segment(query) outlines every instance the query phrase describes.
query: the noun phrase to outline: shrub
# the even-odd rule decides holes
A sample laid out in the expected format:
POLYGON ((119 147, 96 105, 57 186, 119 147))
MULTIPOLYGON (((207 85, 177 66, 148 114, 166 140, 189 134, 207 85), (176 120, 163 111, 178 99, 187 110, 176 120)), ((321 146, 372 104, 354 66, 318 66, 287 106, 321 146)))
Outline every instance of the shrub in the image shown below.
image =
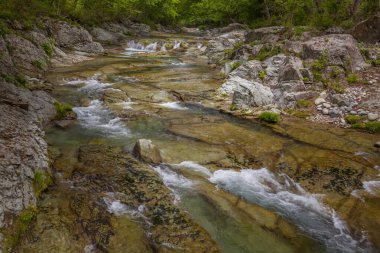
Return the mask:
POLYGON ((231 110, 229 111, 234 111, 238 110, 237 106, 233 104, 232 104, 229 109, 231 110))
POLYGON ((51 176, 47 173, 43 171, 39 170, 35 172, 34 177, 33 184, 33 188, 34 192, 37 197, 49 187, 53 182, 51 176))
POLYGON ((280 121, 280 115, 276 113, 268 111, 264 112, 263 112, 259 115, 259 119, 265 122, 270 123, 276 123, 280 121))
POLYGON ((320 72, 327 68, 328 60, 328 56, 326 54, 322 54, 319 58, 312 63, 310 67, 311 67, 312 70, 320 72))
POLYGON ((66 117, 68 113, 72 112, 73 106, 65 103, 55 102, 54 105, 56 109, 57 114, 56 117, 58 119, 62 119, 66 117))
POLYGON ((264 61, 264 60, 280 53, 281 53, 281 48, 277 46, 272 47, 264 46, 259 52, 256 56, 255 58, 260 61, 264 61))
POLYGON ((44 65, 41 61, 35 60, 37 61, 33 61, 32 64, 32 65, 41 70, 43 70, 44 66, 44 65))
POLYGON ((376 67, 379 66, 380 66, 380 59, 376 59, 371 61, 372 66, 376 67))
POLYGON ((357 83, 359 79, 357 75, 352 73, 347 76, 347 81, 350 83, 357 83))
POLYGON ((50 39, 49 42, 43 44, 42 47, 46 54, 47 55, 50 57, 54 56, 53 55, 54 49, 54 43, 53 39, 50 39))

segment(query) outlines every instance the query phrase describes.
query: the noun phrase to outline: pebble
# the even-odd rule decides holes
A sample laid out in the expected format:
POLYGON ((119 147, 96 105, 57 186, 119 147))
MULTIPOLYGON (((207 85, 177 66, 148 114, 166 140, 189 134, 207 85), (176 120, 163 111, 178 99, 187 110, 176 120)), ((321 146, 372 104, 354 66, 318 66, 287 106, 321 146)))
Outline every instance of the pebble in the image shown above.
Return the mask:
POLYGON ((350 114, 352 115, 356 115, 359 114, 355 111, 350 111, 350 114))
POLYGON ((368 113, 368 120, 373 121, 377 120, 379 117, 380 116, 376 113, 368 113))
POLYGON ((329 114, 329 110, 326 108, 325 109, 324 108, 322 112, 324 115, 328 115, 329 114))
POLYGON ((357 113, 361 116, 364 116, 368 114, 366 111, 360 111, 357 113))
POLYGON ((332 117, 338 117, 340 114, 338 110, 334 108, 335 109, 330 110, 329 115, 332 117))
POLYGON ((379 142, 377 142, 373 145, 377 148, 380 148, 380 140, 379 142))
POLYGON ((323 103, 323 106, 326 108, 331 108, 331 104, 327 103, 323 103))

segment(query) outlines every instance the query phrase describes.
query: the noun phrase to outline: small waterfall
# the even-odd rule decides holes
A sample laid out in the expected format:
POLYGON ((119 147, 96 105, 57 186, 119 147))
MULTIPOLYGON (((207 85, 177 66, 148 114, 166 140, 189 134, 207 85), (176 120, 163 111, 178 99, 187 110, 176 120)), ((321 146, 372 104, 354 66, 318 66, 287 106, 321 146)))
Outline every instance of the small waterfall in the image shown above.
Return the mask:
POLYGON ((166 47, 166 43, 164 43, 161 48, 160 51, 165 52, 167 51, 166 47))
POLYGON ((203 47, 202 43, 197 43, 197 49, 201 49, 203 47))
POLYGON ((180 41, 176 41, 175 40, 173 49, 179 49, 181 47, 181 43, 183 42, 180 41))
POLYGON ((146 46, 145 47, 142 43, 136 42, 132 40, 133 41, 129 41, 127 45, 128 45, 127 49, 125 50, 129 51, 144 52, 153 52, 157 51, 157 49, 158 43, 156 42, 150 44, 146 46))

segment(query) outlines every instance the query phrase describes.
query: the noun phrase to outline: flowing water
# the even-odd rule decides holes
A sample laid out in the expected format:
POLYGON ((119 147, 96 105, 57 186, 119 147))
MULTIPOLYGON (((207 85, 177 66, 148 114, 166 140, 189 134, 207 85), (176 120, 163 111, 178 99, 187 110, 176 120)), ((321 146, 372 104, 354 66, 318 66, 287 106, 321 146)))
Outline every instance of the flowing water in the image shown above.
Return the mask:
MULTIPOLYGON (((374 136, 340 129, 329 129, 300 121, 284 122, 282 126, 271 127, 223 114, 212 108, 218 104, 214 91, 224 82, 217 72, 208 68, 206 61, 200 54, 205 41, 195 38, 179 37, 172 40, 164 38, 147 41, 130 41, 123 50, 75 66, 57 69, 47 76, 51 81, 58 84, 54 92, 55 98, 75 105, 78 122, 66 129, 50 128, 47 132, 50 146, 58 148, 67 154, 67 164, 74 155, 78 146, 90 143, 106 143, 130 152, 138 139, 150 139, 161 151, 164 163, 150 166, 151 170, 158 174, 165 185, 172 191, 175 204, 189 213, 190 217, 208 232, 223 253, 268 252, 375 252, 380 246, 379 183, 378 169, 380 165, 379 153, 372 147, 374 136)), ((116 216, 143 217, 144 205, 135 210, 111 196, 103 197, 109 212, 116 216)))

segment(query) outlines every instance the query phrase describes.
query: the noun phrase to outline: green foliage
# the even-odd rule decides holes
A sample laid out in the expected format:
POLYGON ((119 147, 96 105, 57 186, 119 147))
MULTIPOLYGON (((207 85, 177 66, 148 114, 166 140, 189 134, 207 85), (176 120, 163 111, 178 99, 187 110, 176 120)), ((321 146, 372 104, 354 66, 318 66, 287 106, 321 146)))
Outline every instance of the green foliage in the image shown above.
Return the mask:
POLYGON ((45 69, 44 68, 44 64, 40 61, 36 60, 37 61, 33 61, 32 64, 32 65, 41 70, 45 69))
POLYGON ((241 62, 235 61, 237 62, 233 62, 231 65, 232 70, 234 70, 240 67, 241 66, 241 62))
POLYGON ((276 113, 268 111, 264 112, 263 112, 259 115, 259 119, 265 122, 270 123, 276 123, 280 121, 280 115, 276 113))
POLYGON ((347 81, 350 83, 357 83, 359 80, 359 78, 356 74, 352 73, 347 76, 347 81))
POLYGON ((347 122, 348 123, 351 125, 357 124, 362 122, 363 121, 363 117, 356 115, 347 115, 345 118, 345 119, 347 122))
POLYGON ((364 124, 364 128, 369 131, 375 133, 380 133, 380 122, 376 121, 369 121, 364 124))
POLYGON ((328 84, 328 88, 338 93, 343 94, 345 90, 345 88, 338 82, 332 82, 328 84))
POLYGON ((259 52, 256 56, 255 58, 260 61, 262 61, 266 60, 266 59, 281 53, 281 48, 280 48, 276 46, 272 47, 264 46, 259 52))
POLYGON ((380 59, 376 59, 371 61, 372 66, 376 67, 380 66, 380 59))
POLYGON ((48 40, 50 41, 45 43, 42 46, 43 49, 47 56, 48 55, 50 57, 54 56, 53 55, 54 49, 54 41, 52 38, 48 40))
POLYGON ((296 101, 296 105, 301 108, 307 108, 312 106, 313 104, 312 102, 308 100, 301 99, 296 101))
POLYGON ((31 207, 24 210, 14 221, 13 225, 9 228, 7 230, 5 233, 5 252, 11 252, 12 248, 15 247, 23 235, 27 232, 37 213, 37 209, 35 207, 31 207))
POLYGON ((57 114, 56 117, 57 119, 61 119, 65 118, 68 114, 68 113, 72 112, 73 106, 65 103, 55 102, 54 105, 56 109, 57 114))
POLYGON ((319 58, 312 63, 311 66, 310 66, 313 71, 317 71, 320 72, 326 69, 328 62, 328 58, 327 54, 322 54, 319 58))
POLYGON ((39 170, 35 172, 34 177, 33 184, 33 188, 34 192, 37 197, 49 187, 53 182, 51 176, 46 172, 39 170))
POLYGON ((238 107, 234 104, 232 104, 229 109, 231 110, 229 111, 234 111, 238 110, 238 107))
POLYGON ((266 71, 260 71, 258 75, 258 77, 262 80, 264 80, 267 74, 266 71))

